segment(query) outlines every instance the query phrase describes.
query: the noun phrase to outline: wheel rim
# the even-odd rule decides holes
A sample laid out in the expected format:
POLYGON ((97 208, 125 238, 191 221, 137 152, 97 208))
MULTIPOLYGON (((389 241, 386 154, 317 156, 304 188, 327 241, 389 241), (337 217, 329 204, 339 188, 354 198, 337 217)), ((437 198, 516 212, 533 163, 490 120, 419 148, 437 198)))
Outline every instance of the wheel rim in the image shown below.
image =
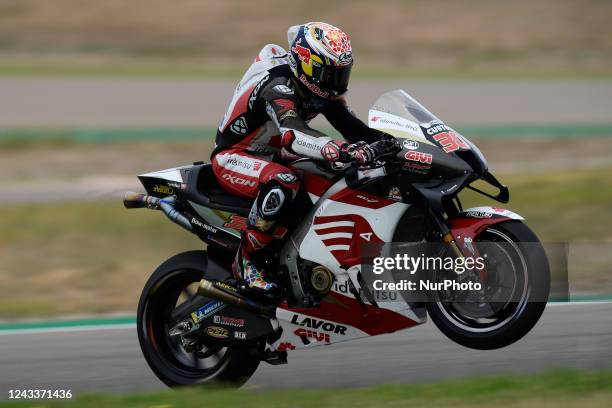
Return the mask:
MULTIPOLYGON (((162 364, 181 377, 190 379, 194 383, 202 383, 213 379, 226 367, 229 362, 230 349, 226 347, 215 351, 209 357, 199 358, 196 352, 188 352, 181 343, 180 336, 169 336, 169 331, 177 322, 170 317, 172 310, 196 294, 194 288, 201 277, 194 271, 179 270, 169 274, 153 288, 148 297, 144 310, 141 330, 149 345, 153 348, 153 352, 162 364)), ((203 345, 203 352, 208 352, 212 345, 203 345)))
MULTIPOLYGON (((489 302, 489 310, 494 311, 493 315, 486 317, 471 315, 468 314, 470 310, 466 309, 465 305, 458 302, 445 302, 438 299, 436 302, 438 308, 448 321, 457 327, 468 332, 479 333, 487 333, 498 329, 504 326, 521 315, 526 306, 530 291, 527 263, 522 252, 514 240, 503 232, 492 228, 486 230, 483 236, 489 234, 495 241, 485 241, 488 243, 503 243, 508 245, 502 247, 498 245, 497 248, 506 254, 506 259, 510 262, 511 268, 515 276, 523 274, 513 288, 513 292, 519 290, 520 292, 519 302, 506 301, 500 308, 499 302, 489 302), (492 303, 496 307, 490 307, 492 303), (511 254, 508 250, 512 250, 511 254), (517 266, 519 269, 517 273, 517 266)), ((503 275, 503 272, 499 272, 498 276, 503 275)))

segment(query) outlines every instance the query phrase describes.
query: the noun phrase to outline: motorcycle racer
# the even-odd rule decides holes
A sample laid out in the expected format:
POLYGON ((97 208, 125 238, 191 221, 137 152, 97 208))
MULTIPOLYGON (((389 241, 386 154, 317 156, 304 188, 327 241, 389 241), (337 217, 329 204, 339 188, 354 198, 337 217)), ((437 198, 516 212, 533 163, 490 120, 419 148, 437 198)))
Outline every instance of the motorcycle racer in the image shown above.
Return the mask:
POLYGON ((263 48, 236 88, 228 109, 218 128, 214 150, 211 157, 215 177, 225 190, 239 196, 256 198, 248 217, 246 229, 242 230, 241 243, 234 264, 234 273, 237 279, 242 279, 250 289, 271 293, 277 286, 265 278, 263 270, 257 263, 257 253, 275 239, 275 223, 287 211, 299 188, 299 180, 291 170, 273 160, 281 154, 289 154, 334 162, 351 162, 368 163, 374 160, 383 148, 383 133, 370 128, 351 112, 344 96, 347 91, 353 59, 349 36, 337 27, 321 22, 312 22, 292 27, 288 30, 289 53, 278 45, 268 44, 263 48), (309 126, 308 122, 321 113, 346 140, 334 140, 309 126))

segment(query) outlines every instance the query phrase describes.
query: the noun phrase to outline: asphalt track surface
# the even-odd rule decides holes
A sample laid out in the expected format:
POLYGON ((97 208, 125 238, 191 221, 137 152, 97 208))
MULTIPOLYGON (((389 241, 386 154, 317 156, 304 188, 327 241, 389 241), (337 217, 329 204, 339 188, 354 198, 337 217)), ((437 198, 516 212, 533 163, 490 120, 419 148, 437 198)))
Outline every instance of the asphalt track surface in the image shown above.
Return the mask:
MULTIPOLYGON (((262 363, 246 387, 251 389, 354 387, 374 385, 382 383, 416 383, 467 376, 506 373, 527 373, 556 368, 612 369, 612 303, 554 304, 548 307, 536 327, 522 340, 504 349, 493 351, 477 351, 462 347, 445 338, 432 323, 393 334, 292 352, 289 356, 289 364, 284 366, 272 366, 262 363)), ((8 390, 18 388, 71 389, 73 393, 92 392, 123 392, 157 390, 165 387, 152 373, 141 355, 134 327, 71 331, 16 333, 0 332, 0 398, 7 398, 8 390)))
MULTIPOLYGON (((49 126, 66 127, 171 127, 216 126, 223 115, 231 98, 237 80, 102 78, 98 79, 16 78, 0 78, 0 128, 49 126)), ((554 124, 609 123, 612 110, 612 81, 469 81, 463 80, 449 81, 399 80, 367 81, 355 79, 350 87, 349 102, 360 118, 366 118, 368 108, 378 96, 387 91, 400 88, 409 92, 439 117, 451 125, 474 124, 482 125, 509 124, 554 124)), ((313 125, 317 126, 324 122, 313 121, 313 125)))

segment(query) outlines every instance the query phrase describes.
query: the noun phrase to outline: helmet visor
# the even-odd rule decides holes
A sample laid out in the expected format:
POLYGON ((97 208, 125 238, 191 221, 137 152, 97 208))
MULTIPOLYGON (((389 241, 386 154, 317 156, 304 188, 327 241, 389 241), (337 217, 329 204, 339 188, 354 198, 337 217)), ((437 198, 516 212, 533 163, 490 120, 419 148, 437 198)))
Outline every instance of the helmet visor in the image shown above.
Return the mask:
POLYGON ((313 77, 322 87, 337 94, 341 94, 347 91, 352 67, 352 64, 342 66, 325 66, 317 67, 320 69, 313 69, 313 77))

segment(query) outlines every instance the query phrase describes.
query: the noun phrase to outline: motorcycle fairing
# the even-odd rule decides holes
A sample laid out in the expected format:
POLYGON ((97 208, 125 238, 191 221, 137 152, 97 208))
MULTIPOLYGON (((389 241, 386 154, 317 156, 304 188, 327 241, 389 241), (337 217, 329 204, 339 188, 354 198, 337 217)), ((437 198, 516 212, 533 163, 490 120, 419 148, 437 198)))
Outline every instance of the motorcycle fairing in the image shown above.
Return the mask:
POLYGON ((379 302, 375 305, 365 303, 359 294, 360 284, 357 278, 361 265, 363 244, 390 242, 401 217, 411 205, 394 201, 363 191, 348 187, 345 179, 341 179, 332 185, 315 204, 309 215, 294 232, 281 255, 281 259, 292 259, 287 266, 290 271, 296 267, 292 251, 294 247, 301 259, 326 266, 335 276, 335 285, 317 308, 296 307, 291 309, 286 305, 277 309, 277 317, 283 330, 280 340, 286 350, 328 344, 405 329, 426 322, 426 314, 419 308, 414 310, 407 304, 401 301, 379 302), (356 298, 354 294, 340 289, 350 285, 354 287, 360 299, 356 298), (334 332, 339 325, 347 329, 340 332, 334 332))

